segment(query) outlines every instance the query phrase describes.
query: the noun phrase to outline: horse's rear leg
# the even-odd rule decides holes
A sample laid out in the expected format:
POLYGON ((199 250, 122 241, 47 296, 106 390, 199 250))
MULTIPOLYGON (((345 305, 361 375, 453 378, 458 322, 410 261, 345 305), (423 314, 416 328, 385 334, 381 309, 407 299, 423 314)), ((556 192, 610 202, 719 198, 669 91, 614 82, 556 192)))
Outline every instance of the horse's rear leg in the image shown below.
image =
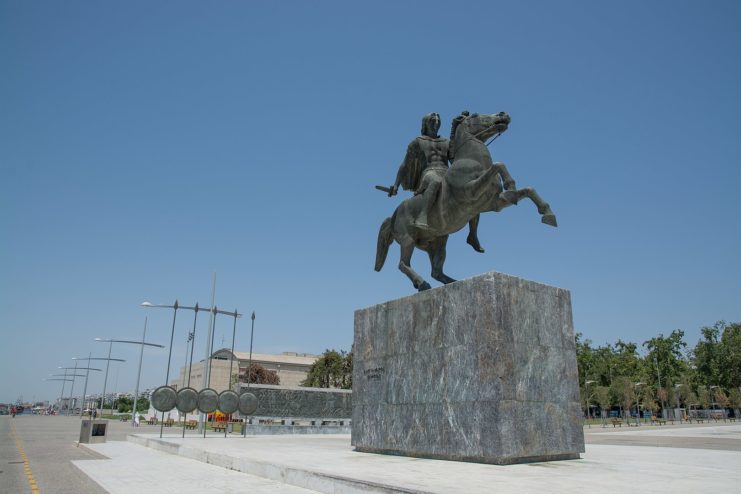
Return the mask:
POLYGON ((430 289, 431 287, 422 277, 411 268, 411 259, 414 249, 414 243, 411 239, 400 243, 401 251, 401 255, 399 265, 399 270, 403 272, 412 282, 415 288, 421 291, 430 289))
POLYGON ((442 283, 447 284, 456 281, 455 279, 451 278, 443 273, 443 268, 446 257, 446 246, 448 237, 447 235, 437 239, 433 242, 431 244, 429 248, 428 253, 430 259, 432 270, 431 276, 442 283))

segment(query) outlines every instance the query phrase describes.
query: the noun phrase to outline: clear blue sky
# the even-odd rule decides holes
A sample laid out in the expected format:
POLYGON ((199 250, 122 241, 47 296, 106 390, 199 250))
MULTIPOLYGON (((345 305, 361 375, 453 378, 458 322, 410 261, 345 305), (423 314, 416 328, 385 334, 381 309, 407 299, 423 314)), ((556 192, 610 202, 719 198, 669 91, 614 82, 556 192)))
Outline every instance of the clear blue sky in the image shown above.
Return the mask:
MULTIPOLYGON (((491 146, 494 159, 506 162, 520 186, 534 186, 558 214, 559 229, 544 226, 530 203, 482 217, 480 236, 487 253, 478 255, 465 244, 465 231, 450 238, 446 272, 459 279, 494 270, 572 290, 575 327, 599 345, 621 339, 638 342, 681 327, 693 347, 703 324, 741 320, 741 287, 739 187, 741 183, 741 2, 574 2, 233 2, 52 2, 4 1, 0 4, 0 327, 0 401, 56 398, 61 386, 40 380, 75 356, 106 353, 93 337, 136 338, 148 314, 151 341, 169 341, 171 312, 140 309, 141 301, 209 304, 212 272, 217 272, 217 306, 256 313, 256 352, 348 350, 352 342, 354 310, 412 293, 411 283, 395 268, 399 255, 395 246, 382 273, 372 271, 378 226, 406 194, 390 199, 372 186, 392 183, 408 142, 419 133, 421 115, 433 111, 441 113, 447 135, 450 119, 464 109, 485 113, 506 111, 513 117, 510 129, 491 146)), ((129 359, 118 371, 117 390, 134 390, 137 351, 114 346, 114 356, 129 359)), ((143 386, 163 384, 167 351, 146 352, 143 386)), ((172 361, 175 370, 182 364, 191 315, 179 317, 172 361)), ((249 319, 238 324, 237 349, 249 347, 249 319)), ((231 324, 223 318, 217 324, 216 345, 230 340, 231 324)), ((206 317, 200 323, 195 358, 204 356, 206 317)), ((417 252, 412 264, 428 278, 428 258, 417 252)), ((99 393, 103 377, 94 377, 89 388, 99 393)))

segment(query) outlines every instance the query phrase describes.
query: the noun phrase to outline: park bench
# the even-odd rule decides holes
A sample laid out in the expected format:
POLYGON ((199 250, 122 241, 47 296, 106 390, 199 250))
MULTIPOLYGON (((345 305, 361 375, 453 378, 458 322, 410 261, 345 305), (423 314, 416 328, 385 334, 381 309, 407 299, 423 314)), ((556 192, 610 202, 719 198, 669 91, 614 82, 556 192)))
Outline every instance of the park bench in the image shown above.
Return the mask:
POLYGON ((197 426, 197 421, 195 420, 190 420, 185 423, 185 428, 191 430, 195 430, 197 426))
POLYGON ((121 416, 119 420, 123 422, 129 421, 128 420, 128 416, 121 416))
POLYGON ((158 423, 158 419, 155 417, 150 417, 147 422, 150 425, 155 425, 158 423))
POLYGON ((227 427, 226 423, 214 423, 212 427, 215 432, 225 432, 227 427))
POLYGON ((660 417, 654 416, 652 416, 652 421, 653 423, 657 423, 659 425, 666 425, 667 422, 666 419, 660 417))
POLYGON ((163 422, 163 425, 166 427, 172 427, 174 424, 174 419, 170 418, 163 422))
POLYGON ((617 424, 618 425, 621 427, 622 427, 623 420, 621 418, 617 417, 612 417, 611 420, 611 422, 614 428, 617 424))

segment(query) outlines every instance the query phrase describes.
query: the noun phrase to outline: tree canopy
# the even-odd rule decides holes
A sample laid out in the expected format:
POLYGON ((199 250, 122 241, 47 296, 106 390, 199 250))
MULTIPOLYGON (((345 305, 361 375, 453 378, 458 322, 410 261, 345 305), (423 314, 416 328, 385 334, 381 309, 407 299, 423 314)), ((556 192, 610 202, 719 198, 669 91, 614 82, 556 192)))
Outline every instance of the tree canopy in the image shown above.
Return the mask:
POLYGON ((685 332, 679 329, 673 331, 667 336, 660 334, 643 342, 644 355, 639 355, 639 345, 618 339, 615 344, 593 347, 592 342, 580 333, 576 334, 577 365, 579 373, 579 383, 585 403, 588 391, 591 405, 629 407, 637 401, 648 411, 664 405, 697 404, 704 406, 741 406, 741 323, 729 323, 720 321, 711 326, 701 328, 701 338, 692 349, 684 340, 685 332))
POLYGON ((344 351, 329 350, 328 348, 324 353, 311 367, 307 375, 307 378, 302 382, 302 386, 313 387, 329 388, 352 389, 353 356, 352 351, 348 353, 344 351))

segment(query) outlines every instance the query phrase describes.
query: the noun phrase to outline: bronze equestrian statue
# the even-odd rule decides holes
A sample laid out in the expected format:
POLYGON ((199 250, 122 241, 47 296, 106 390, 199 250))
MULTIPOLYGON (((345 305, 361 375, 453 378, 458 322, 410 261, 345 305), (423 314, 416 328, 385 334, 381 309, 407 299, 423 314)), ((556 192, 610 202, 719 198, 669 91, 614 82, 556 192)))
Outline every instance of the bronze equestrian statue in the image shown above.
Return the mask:
POLYGON ((428 124, 427 133, 423 122, 423 136, 427 136, 429 142, 413 149, 414 140, 397 175, 396 183, 390 188, 376 187, 394 196, 400 184, 406 189, 415 190, 416 194, 399 205, 391 216, 382 223, 378 237, 375 270, 381 271, 391 244, 394 240, 401 246, 400 269, 419 291, 430 289, 430 284, 411 268, 410 262, 415 247, 428 253, 432 268, 431 277, 445 284, 456 281, 443 273, 448 236, 471 223, 468 241, 476 250, 482 250, 475 235, 479 212, 498 211, 515 204, 526 196, 536 205, 543 223, 556 227, 556 218, 549 206, 532 188, 518 189, 503 163, 494 163, 485 143, 487 139, 497 136, 506 130, 511 119, 505 112, 489 115, 464 112, 454 119, 445 159, 437 131, 439 124, 439 114, 436 129, 434 117, 428 124), (447 159, 453 162, 447 169, 447 159))

